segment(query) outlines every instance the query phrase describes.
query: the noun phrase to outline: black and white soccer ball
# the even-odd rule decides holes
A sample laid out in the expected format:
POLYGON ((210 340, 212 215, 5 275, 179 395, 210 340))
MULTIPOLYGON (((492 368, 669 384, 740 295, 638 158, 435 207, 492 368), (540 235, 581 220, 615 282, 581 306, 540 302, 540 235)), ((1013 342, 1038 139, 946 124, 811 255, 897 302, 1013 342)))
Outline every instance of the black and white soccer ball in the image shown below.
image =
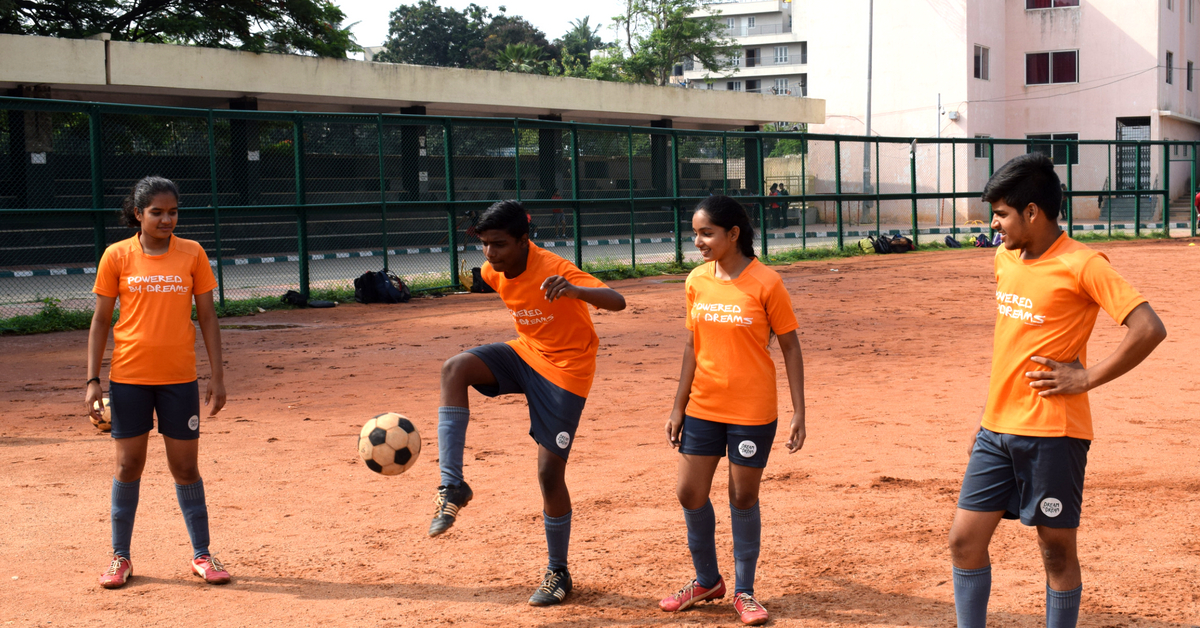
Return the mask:
POLYGON ((385 413, 368 420, 361 430, 358 442, 358 451, 366 466, 376 473, 389 476, 402 473, 410 468, 418 458, 421 448, 421 441, 419 433, 409 419, 396 413, 385 413))

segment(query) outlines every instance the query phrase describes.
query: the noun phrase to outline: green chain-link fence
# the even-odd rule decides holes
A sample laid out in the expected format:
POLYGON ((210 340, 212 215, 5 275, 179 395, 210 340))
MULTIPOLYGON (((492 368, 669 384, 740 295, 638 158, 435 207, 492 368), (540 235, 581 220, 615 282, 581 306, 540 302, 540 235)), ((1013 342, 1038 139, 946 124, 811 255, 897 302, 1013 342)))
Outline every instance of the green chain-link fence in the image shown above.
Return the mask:
POLYGON ((132 234, 115 212, 133 183, 150 173, 174 179, 182 191, 179 236, 200 241, 218 271, 220 301, 348 285, 364 271, 386 269, 401 275, 417 290, 458 286, 460 273, 483 262, 474 224, 480 212, 496 200, 519 199, 530 211, 534 241, 595 272, 628 265, 696 259, 690 240, 690 211, 701 198, 718 192, 741 198, 759 232, 762 255, 788 248, 849 245, 871 233, 903 232, 919 242, 949 234, 988 233, 988 209, 978 196, 991 171, 1018 154, 1040 150, 1053 157, 1068 191, 1062 214, 1071 231, 1196 233, 1196 142, 943 139, 838 136, 787 132, 703 131, 530 120, 440 117, 415 115, 321 114, 168 108, 0 97, 0 318, 37 312, 48 297, 66 308, 90 308, 94 268, 105 247, 132 234))

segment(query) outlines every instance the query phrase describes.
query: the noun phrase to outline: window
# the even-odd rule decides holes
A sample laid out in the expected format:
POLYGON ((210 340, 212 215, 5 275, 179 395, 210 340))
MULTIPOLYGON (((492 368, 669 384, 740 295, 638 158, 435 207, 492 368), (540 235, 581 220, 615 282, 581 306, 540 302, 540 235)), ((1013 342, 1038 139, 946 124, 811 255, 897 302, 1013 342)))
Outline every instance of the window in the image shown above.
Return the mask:
POLYGON ((788 63, 788 53, 789 51, 787 46, 776 46, 774 49, 774 63, 779 64, 784 64, 788 63))
POLYGON ((1067 7, 1079 7, 1079 0, 1026 0, 1026 9, 1041 9, 1067 7))
POLYGON ((1078 83, 1077 60, 1077 51, 1061 51, 1057 52, 1026 53, 1026 85, 1069 83, 1078 83))
POLYGON ((1193 91, 1193 65, 1194 65, 1192 61, 1188 61, 1186 68, 1186 89, 1189 91, 1193 91))
POLYGON ((974 78, 985 80, 989 80, 989 48, 977 45, 974 48, 974 78))
POLYGON ((1168 84, 1173 84, 1173 53, 1167 50, 1165 58, 1166 69, 1165 82, 1168 84))
POLYGON ((799 74, 799 95, 803 97, 807 97, 807 74, 799 74))
POLYGON ((742 54, 741 50, 735 50, 730 58, 730 63, 731 67, 740 67, 742 63, 742 54))
POLYGON ((1166 0, 1167 2, 1167 9, 1173 11, 1173 0, 1166 0))
MULTIPOLYGON (((1027 153, 1040 152, 1050 157, 1055 165, 1066 165, 1068 153, 1070 153, 1070 163, 1078 166, 1079 158, 1077 147, 1064 144, 1048 144, 1032 142, 1027 145, 1027 153)), ((1027 140, 1078 140, 1078 133, 1060 133, 1056 134, 1047 134, 1027 135, 1027 140)))
POLYGON ((786 78, 778 78, 774 80, 774 93, 782 95, 785 95, 789 93, 789 80, 786 78))
POLYGON ((761 93, 760 84, 760 80, 747 80, 745 85, 746 87, 746 91, 752 93, 761 93))
POLYGON ((807 64, 807 42, 799 42, 800 56, 799 64, 807 64))
MULTIPOLYGON (((987 159, 990 154, 990 144, 982 142, 974 143, 974 157, 977 159, 987 159)), ((989 138, 992 136, 977 134, 974 138, 989 138)))
POLYGON ((756 18, 752 16, 747 18, 747 27, 750 28, 755 28, 756 26, 756 18))
POLYGON ((742 85, 741 81, 728 81, 727 84, 727 91, 742 91, 742 85))
POLYGON ((735 18, 730 17, 726 19, 726 25, 728 29, 734 29, 736 26, 736 22, 735 18))
POLYGON ((1189 23, 1193 23, 1194 0, 1187 0, 1187 19, 1189 23))

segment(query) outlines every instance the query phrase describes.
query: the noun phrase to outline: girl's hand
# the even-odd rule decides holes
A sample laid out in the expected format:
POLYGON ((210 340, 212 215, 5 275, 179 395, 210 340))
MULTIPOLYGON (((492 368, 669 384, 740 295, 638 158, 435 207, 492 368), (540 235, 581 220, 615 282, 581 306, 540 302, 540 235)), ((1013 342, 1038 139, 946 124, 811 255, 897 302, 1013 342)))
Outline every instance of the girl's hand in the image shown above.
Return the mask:
POLYGON ((680 436, 682 428, 683 417, 682 413, 672 412, 665 426, 666 433, 670 446, 677 449, 680 445, 680 436))
POLYGON ((206 387, 205 400, 204 405, 209 407, 208 416, 213 417, 223 408, 226 402, 226 393, 223 381, 218 381, 210 380, 206 387))
POLYGON ((99 382, 92 382, 87 385, 85 393, 85 402, 88 409, 88 414, 97 421, 101 419, 102 415, 102 390, 99 382))
POLYGON ((793 418, 790 427, 790 435, 786 445, 790 454, 794 454, 802 448, 806 438, 805 419, 804 414, 796 414, 793 418))

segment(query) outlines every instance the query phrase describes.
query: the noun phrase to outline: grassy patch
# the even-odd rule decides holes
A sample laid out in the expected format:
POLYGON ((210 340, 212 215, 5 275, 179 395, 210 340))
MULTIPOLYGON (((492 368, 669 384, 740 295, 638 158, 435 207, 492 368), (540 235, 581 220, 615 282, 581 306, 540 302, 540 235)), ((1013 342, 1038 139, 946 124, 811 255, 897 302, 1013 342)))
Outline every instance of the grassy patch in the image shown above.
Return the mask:
MULTIPOLYGON (((89 329, 94 312, 86 310, 67 310, 62 308, 58 299, 48 297, 41 300, 42 308, 37 314, 17 316, 5 319, 0 319, 0 335, 21 335, 85 329, 89 329)), ((119 311, 114 311, 113 324, 119 319, 119 311)))

